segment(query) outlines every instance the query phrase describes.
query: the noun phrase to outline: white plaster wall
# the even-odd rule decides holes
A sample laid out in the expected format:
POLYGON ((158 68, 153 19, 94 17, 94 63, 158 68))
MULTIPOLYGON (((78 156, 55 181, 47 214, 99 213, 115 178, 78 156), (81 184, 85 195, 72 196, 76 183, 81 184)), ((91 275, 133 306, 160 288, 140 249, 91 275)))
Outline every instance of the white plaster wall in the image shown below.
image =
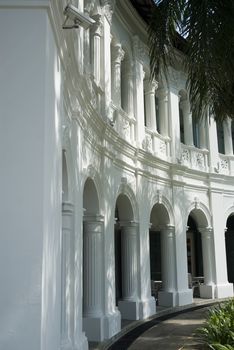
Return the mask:
POLYGON ((55 48, 46 9, 34 8, 0 8, 0 41, 1 45, 0 60, 0 76, 1 170, 1 220, 0 269, 1 280, 0 297, 0 348, 5 350, 24 349, 58 349, 59 313, 59 289, 57 283, 59 279, 60 209, 60 191, 61 185, 59 139, 59 74, 56 70, 57 65, 55 48))

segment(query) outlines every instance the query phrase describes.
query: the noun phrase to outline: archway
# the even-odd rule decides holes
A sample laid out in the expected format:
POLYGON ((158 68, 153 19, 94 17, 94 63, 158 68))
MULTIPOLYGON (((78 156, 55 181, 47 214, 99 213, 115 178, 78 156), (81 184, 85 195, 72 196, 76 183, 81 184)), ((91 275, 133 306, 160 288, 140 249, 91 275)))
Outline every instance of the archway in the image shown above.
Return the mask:
POLYGON ((104 285, 103 276, 103 232, 104 222, 103 218, 100 214, 99 201, 97 190, 94 182, 90 177, 85 182, 83 194, 83 212, 84 210, 83 219, 83 329, 87 336, 89 341, 99 341, 103 340, 103 283, 104 285))
POLYGON ((228 282, 234 284, 234 214, 232 214, 228 217, 226 225, 227 229, 225 233, 226 251, 227 266, 228 282))
POLYGON ((208 220, 204 212, 199 208, 195 208, 190 211, 188 216, 187 227, 187 233, 186 237, 187 241, 187 255, 188 277, 188 287, 193 290, 193 297, 210 298, 214 298, 214 292, 213 269, 214 263, 213 258, 214 254, 213 239, 213 230, 209 225, 208 220))
POLYGON ((186 235, 187 243, 187 253, 188 275, 188 287, 193 289, 193 297, 200 297, 199 284, 204 282, 203 261, 202 247, 201 234, 198 230, 196 221, 193 219, 192 215, 189 215, 187 223, 187 231, 186 235))
POLYGON ((151 291, 156 300, 157 304, 164 306, 175 306, 175 273, 174 232, 174 226, 171 225, 168 212, 164 205, 158 203, 153 206, 151 211, 150 220, 149 238, 150 246, 150 261, 151 283, 151 291))
POLYGON ((137 244, 138 224, 135 219, 132 205, 128 196, 124 194, 120 194, 116 200, 115 215, 115 259, 115 281, 116 303, 121 313, 121 317, 124 319, 135 320, 139 318, 138 301, 138 284, 137 280, 138 276, 137 271, 137 244))

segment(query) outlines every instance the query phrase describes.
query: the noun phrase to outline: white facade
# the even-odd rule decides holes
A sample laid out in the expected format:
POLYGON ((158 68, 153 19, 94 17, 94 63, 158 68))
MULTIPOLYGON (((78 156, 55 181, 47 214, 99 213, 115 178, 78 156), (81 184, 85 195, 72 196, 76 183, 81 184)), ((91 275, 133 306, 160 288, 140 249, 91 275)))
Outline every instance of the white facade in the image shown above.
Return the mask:
MULTIPOLYGON (((202 261, 204 282, 200 287, 200 296, 204 298, 220 298, 233 296, 232 272, 228 271, 225 238, 226 226, 232 232, 227 223, 234 213, 234 163, 231 122, 227 121, 223 126, 225 155, 219 152, 216 124, 213 117, 194 126, 185 86, 186 76, 180 69, 170 68, 169 81, 150 81, 146 26, 128 0, 73 1, 74 5, 94 19, 96 23, 89 29, 62 30, 64 19, 63 10, 68 1, 42 0, 0 0, 0 88, 1 192, 0 297, 0 349, 9 350, 22 349, 27 350, 88 349, 88 341, 102 341, 111 337, 121 330, 121 318, 131 320, 144 319, 157 312, 155 298, 151 295, 152 263, 153 256, 149 232, 160 233, 160 279, 163 285, 157 296, 159 305, 170 306, 192 304, 193 292, 188 283, 188 272, 197 277, 199 263, 188 254, 188 222, 196 222, 196 232, 200 232, 202 252, 197 252, 202 261)), ((229 252, 229 266, 234 256, 229 252)))

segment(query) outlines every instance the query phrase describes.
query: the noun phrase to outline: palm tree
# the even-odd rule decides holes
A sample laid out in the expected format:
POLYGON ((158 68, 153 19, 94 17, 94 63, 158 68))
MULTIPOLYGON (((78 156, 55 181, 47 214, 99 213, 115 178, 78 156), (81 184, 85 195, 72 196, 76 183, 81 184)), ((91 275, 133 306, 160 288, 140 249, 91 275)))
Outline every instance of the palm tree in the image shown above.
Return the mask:
POLYGON ((168 65, 172 65, 175 58, 176 47, 182 47, 184 55, 183 62, 184 68, 187 73, 188 79, 187 83, 189 92, 192 111, 195 118, 201 118, 206 112, 208 107, 217 120, 221 121, 229 117, 234 119, 234 0, 154 0, 149 27, 149 39, 151 66, 152 76, 157 78, 162 70, 166 75, 168 65))

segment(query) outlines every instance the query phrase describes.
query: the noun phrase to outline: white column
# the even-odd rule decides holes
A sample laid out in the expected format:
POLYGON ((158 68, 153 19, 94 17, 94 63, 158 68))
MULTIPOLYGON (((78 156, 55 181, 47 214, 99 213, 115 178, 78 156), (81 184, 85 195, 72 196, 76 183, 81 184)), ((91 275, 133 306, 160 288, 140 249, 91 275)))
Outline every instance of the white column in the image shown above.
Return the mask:
POLYGON ((92 40, 91 55, 92 67, 92 71, 96 84, 98 85, 100 84, 100 80, 101 60, 101 37, 103 29, 101 21, 101 15, 97 15, 93 16, 93 17, 96 22, 94 26, 92 26, 91 30, 92 40))
POLYGON ((161 246, 162 268, 162 285, 163 287, 161 292, 159 292, 159 305, 168 306, 176 306, 176 300, 175 285, 176 281, 175 276, 176 271, 175 266, 175 230, 174 226, 169 225, 161 230, 161 246))
POLYGON ((204 285, 200 285, 200 297, 205 298, 214 298, 214 278, 213 274, 214 260, 214 248, 213 233, 213 229, 209 227, 205 228, 200 228, 198 229, 201 234, 202 240, 202 249, 203 265, 204 281, 204 285))
POLYGON ((137 243, 138 223, 132 222, 120 222, 121 230, 121 250, 122 258, 121 256, 122 268, 122 292, 123 300, 119 302, 118 306, 120 310, 122 317, 128 319, 133 319, 135 320, 139 318, 138 301, 138 282, 137 259, 137 243))
POLYGON ((84 216, 83 229, 83 271, 83 318, 84 316, 83 324, 85 332, 89 340, 96 341, 103 339, 103 332, 101 319, 103 315, 103 264, 103 216, 95 215, 91 216, 87 215, 84 216))
POLYGON ((227 155, 233 155, 233 145, 232 136, 231 123, 231 119, 229 118, 223 122, 224 137, 225 153, 227 155))
POLYGON ((140 61, 136 60, 135 63, 135 71, 134 78, 135 76, 134 89, 134 98, 135 114, 137 125, 137 134, 136 136, 138 145, 141 149, 145 135, 144 128, 145 130, 144 121, 144 88, 143 83, 145 74, 143 69, 143 65, 140 61))
POLYGON ((200 122, 199 125, 200 144, 200 148, 203 149, 207 149, 207 127, 208 129, 207 122, 207 117, 203 117, 200 122))
POLYGON ((121 107, 121 61, 123 60, 124 56, 124 52, 122 49, 121 44, 115 44, 112 48, 112 71, 111 69, 112 75, 112 90, 111 88, 112 96, 112 100, 117 107, 121 107))
POLYGON ((214 168, 218 170, 219 154, 218 149, 217 130, 216 123, 213 115, 210 115, 209 117, 208 128, 209 144, 210 162, 211 170, 213 173, 213 168, 214 168))
POLYGON ((155 91, 158 85, 156 81, 155 80, 145 79, 144 82, 145 105, 146 117, 146 126, 150 128, 151 130, 156 131, 157 131, 156 117, 155 95, 155 91))
POLYGON ((122 107, 125 112, 130 116, 133 117, 134 114, 133 109, 133 69, 132 62, 129 60, 125 62, 123 74, 125 79, 124 80, 122 83, 122 90, 123 88, 122 95, 122 107))
POLYGON ((72 345, 72 318, 73 292, 73 267, 74 259, 72 250, 73 244, 74 233, 73 210, 73 205, 68 202, 63 202, 62 207, 62 242, 61 277, 61 347, 62 349, 72 345))
POLYGON ((121 240, 122 262, 122 286, 123 300, 135 300, 137 295, 137 258, 136 254, 137 248, 137 234, 138 224, 131 222, 125 223, 121 227, 121 240))
POLYGON ((194 144, 193 139, 193 132, 192 117, 192 113, 191 113, 189 101, 185 100, 183 101, 181 101, 180 104, 183 114, 184 130, 184 136, 185 144, 191 146, 195 145, 194 144))
POLYGON ((159 124, 160 134, 164 136, 168 136, 169 132, 168 134, 168 92, 166 89, 162 88, 158 89, 160 90, 157 90, 158 103, 159 107, 159 124))

